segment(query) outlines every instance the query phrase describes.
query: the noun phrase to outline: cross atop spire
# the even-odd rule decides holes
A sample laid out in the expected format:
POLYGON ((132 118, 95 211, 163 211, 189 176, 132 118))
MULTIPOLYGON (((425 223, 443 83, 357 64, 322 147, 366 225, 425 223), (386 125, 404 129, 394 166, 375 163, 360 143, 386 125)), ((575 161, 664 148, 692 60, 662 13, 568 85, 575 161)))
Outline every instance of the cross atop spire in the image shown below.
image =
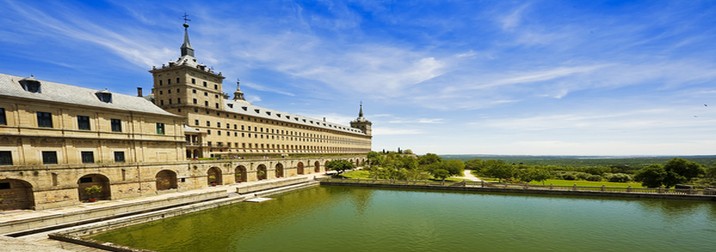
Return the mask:
POLYGON ((185 13, 183 16, 184 22, 183 26, 185 29, 184 40, 182 45, 180 49, 181 49, 181 56, 185 56, 186 55, 194 57, 194 52, 193 48, 192 48, 189 40, 188 29, 189 26, 188 21, 192 21, 187 17, 189 16, 185 13))

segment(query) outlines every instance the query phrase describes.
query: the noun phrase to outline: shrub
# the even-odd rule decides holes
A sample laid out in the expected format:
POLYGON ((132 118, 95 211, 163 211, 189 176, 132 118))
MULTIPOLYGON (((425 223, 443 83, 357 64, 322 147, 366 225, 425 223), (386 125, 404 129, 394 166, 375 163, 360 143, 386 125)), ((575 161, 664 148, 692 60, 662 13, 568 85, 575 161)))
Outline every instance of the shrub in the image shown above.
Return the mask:
POLYGON ((579 172, 575 173, 575 175, 578 180, 588 180, 589 177, 592 176, 591 174, 583 172, 579 172))
POLYGON ((621 173, 616 173, 612 174, 608 174, 607 176, 607 180, 610 182, 628 182, 632 180, 631 176, 627 174, 621 173))
POLYGON ((575 180, 578 178, 572 173, 563 173, 562 175, 561 173, 561 178, 564 180, 575 180))
POLYGON ((592 181, 602 181, 602 176, 598 175, 592 175, 586 178, 588 179, 585 180, 592 181))

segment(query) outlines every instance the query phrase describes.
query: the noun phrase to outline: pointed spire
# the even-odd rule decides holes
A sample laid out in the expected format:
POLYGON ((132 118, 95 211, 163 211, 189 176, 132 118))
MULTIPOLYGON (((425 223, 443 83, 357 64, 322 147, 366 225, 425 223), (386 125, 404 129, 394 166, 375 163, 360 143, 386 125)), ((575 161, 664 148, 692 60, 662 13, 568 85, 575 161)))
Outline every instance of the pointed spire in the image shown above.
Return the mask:
POLYGON ((236 101, 241 100, 245 100, 243 92, 240 89, 240 81, 237 77, 237 88, 235 92, 234 93, 234 100, 236 101))
POLYGON ((361 100, 360 104, 359 117, 359 118, 363 118, 362 101, 361 100))
POLYGON ((181 47, 181 56, 185 56, 186 55, 194 57, 194 50, 191 46, 190 44, 188 32, 188 28, 189 26, 187 22, 192 20, 188 19, 188 15, 185 13, 183 17, 185 22, 184 21, 183 27, 185 28, 184 39, 183 43, 181 47))

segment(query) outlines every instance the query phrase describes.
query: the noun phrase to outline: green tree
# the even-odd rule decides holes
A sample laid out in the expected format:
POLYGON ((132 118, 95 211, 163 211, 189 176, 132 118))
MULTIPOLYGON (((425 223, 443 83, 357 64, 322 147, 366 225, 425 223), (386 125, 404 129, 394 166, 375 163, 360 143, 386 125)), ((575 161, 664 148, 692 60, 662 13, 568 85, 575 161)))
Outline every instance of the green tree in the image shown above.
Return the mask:
POLYGON ((450 173, 447 170, 443 169, 436 169, 431 172, 434 178, 439 179, 443 181, 448 177, 450 177, 450 173))
POLYGON ((367 158, 369 166, 377 165, 381 165, 382 163, 383 157, 384 156, 379 153, 374 151, 372 151, 367 154, 367 158))
POLYGON ((698 163, 684 159, 680 158, 674 158, 667 162, 663 167, 667 174, 663 181, 664 186, 668 188, 678 184, 690 182, 694 178, 700 175, 705 174, 705 170, 704 166, 698 163))
POLYGON ((663 181, 667 175, 667 172, 662 165, 654 164, 643 168, 636 173, 634 180, 642 182, 642 186, 653 188, 659 187, 663 185, 663 181))
POLYGON ((338 172, 338 174, 342 173, 346 170, 352 169, 355 168, 353 163, 347 160, 331 160, 326 163, 326 167, 331 170, 334 170, 338 172))
POLYGON ((501 183, 503 179, 513 178, 515 172, 515 167, 501 160, 488 160, 484 162, 483 174, 489 177, 497 178, 501 183))
POLYGON ((536 181, 541 182, 550 178, 550 173, 546 169, 534 167, 529 167, 524 169, 520 169, 517 173, 517 177, 522 181, 526 183, 528 183, 532 181, 536 181))
POLYGON ((418 163, 421 165, 428 165, 442 161, 442 159, 436 154, 430 153, 426 153, 426 154, 419 157, 418 159, 418 163))
POLYGON ((464 173, 465 163, 461 160, 446 160, 441 162, 444 169, 447 170, 450 176, 462 176, 464 173))
POLYGON ((483 165, 483 161, 479 159, 474 159, 470 160, 469 159, 466 163, 465 161, 465 169, 474 170, 472 171, 480 172, 481 169, 483 165))

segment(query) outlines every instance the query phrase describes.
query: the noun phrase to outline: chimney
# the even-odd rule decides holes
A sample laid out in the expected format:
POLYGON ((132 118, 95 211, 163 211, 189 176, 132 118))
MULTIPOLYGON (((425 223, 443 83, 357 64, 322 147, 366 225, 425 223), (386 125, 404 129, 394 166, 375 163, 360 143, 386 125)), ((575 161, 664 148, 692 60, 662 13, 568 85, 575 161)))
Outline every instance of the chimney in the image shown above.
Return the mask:
POLYGON ((139 97, 143 97, 142 87, 137 87, 137 96, 139 97))
POLYGON ((326 122, 326 117, 323 117, 323 122, 326 122))

